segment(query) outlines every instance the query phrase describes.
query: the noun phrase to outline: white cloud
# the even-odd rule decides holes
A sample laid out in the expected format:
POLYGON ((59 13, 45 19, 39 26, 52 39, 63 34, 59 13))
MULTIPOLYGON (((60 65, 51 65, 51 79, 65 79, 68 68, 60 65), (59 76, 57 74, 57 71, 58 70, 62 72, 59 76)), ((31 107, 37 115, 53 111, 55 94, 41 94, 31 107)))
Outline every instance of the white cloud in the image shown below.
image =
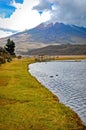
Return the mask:
MULTIPOLYGON (((15 13, 14 11, 10 18, 4 18, 4 12, 1 18, 0 16, 0 27, 3 28, 15 30, 21 31, 23 30, 32 28, 43 22, 47 21, 48 20, 52 22, 62 22, 68 24, 74 24, 79 26, 83 26, 86 27, 86 0, 71 0, 73 1, 67 0, 24 0, 23 4, 17 3, 13 0, 12 4, 11 2, 10 4, 16 8, 15 13), (42 15, 40 17, 39 11, 43 11, 42 15)), ((8 32, 4 32, 3 31, 3 35, 4 37, 4 33, 7 35, 8 32)), ((0 37, 2 36, 2 31, 0 31, 0 37)), ((10 31, 9 33, 11 33, 10 31)))
POLYGON ((83 26, 86 27, 86 0, 45 0, 45 4, 42 4, 42 1, 44 0, 40 0, 40 2, 36 7, 35 5, 35 9, 39 11, 39 9, 42 10, 40 9, 46 10, 50 10, 51 14, 51 22, 60 22, 68 24, 74 24, 79 26, 83 26), (48 7, 50 7, 50 3, 53 3, 52 9, 48 7))
POLYGON ((12 32, 10 32, 6 31, 8 32, 0 30, 0 38, 6 37, 7 36, 12 35, 12 32))
MULTIPOLYGON (((40 16, 40 14, 35 10, 33 10, 33 6, 36 6, 39 2, 39 0, 33 0, 35 1, 31 0, 24 0, 23 4, 16 3, 15 0, 13 1, 14 2, 10 4, 13 5, 15 7, 16 7, 15 13, 14 11, 10 18, 0 18, 0 27, 3 28, 15 30, 21 31, 23 30, 32 28, 36 26, 42 22, 44 22, 50 19, 50 15, 49 12, 44 12, 42 16, 40 16)), ((2 30, 0 33, 0 38, 2 34, 1 35, 2 30)), ((3 34, 6 33, 5 31, 3 34)))
POLYGON ((73 1, 65 0, 66 1, 61 0, 57 2, 57 7, 55 11, 51 13, 53 14, 52 15, 51 19, 62 22, 69 24, 74 24, 80 26, 85 26, 86 28, 86 5, 85 7, 86 3, 86 0, 81 0, 83 1, 79 0, 71 0, 73 1), (59 8, 59 12, 58 10, 59 8))

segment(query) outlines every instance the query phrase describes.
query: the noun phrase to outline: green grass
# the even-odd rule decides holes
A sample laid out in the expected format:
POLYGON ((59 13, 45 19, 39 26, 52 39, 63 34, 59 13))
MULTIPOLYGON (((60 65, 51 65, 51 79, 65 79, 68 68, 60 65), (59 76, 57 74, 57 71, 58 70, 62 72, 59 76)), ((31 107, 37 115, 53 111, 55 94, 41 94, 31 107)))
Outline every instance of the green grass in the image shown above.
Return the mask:
POLYGON ((66 107, 62 104, 60 104, 56 96, 54 95, 37 81, 37 80, 28 73, 27 68, 28 64, 29 64, 35 61, 32 59, 22 59, 18 60, 16 59, 9 63, 4 64, 0 66, 0 130, 85 130, 86 128, 82 123, 80 119, 77 115, 77 114, 73 112, 70 108, 66 107))

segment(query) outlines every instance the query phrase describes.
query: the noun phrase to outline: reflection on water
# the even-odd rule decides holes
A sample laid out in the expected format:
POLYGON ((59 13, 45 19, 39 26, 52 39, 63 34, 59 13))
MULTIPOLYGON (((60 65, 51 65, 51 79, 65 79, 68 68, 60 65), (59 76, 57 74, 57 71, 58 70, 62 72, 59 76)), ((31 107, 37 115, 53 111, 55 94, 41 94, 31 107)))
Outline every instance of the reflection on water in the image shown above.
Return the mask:
POLYGON ((68 106, 69 106, 75 111, 76 111, 81 118, 85 125, 86 125, 86 61, 77 62, 71 61, 72 62, 66 61, 53 61, 55 62, 50 62, 36 63, 32 64, 29 66, 30 70, 30 73, 34 76, 44 85, 56 95, 58 96, 60 101, 68 106))

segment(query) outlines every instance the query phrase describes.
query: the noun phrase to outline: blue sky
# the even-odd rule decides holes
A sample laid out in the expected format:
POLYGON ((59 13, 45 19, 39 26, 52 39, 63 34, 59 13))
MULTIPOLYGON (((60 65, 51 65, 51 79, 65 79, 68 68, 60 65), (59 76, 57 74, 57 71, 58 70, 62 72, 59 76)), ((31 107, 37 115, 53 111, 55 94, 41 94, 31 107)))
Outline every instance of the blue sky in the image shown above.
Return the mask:
POLYGON ((86 0, 0 0, 0 37, 5 37, 5 36, 13 34, 13 32, 19 31, 23 31, 23 30, 32 28, 43 22, 47 22, 45 21, 52 22, 61 22, 67 24, 74 24, 74 25, 86 27, 86 0))
POLYGON ((49 11, 45 12, 47 11, 43 12, 42 10, 38 11, 32 8, 35 6, 39 4, 41 2, 38 0, 0 0, 0 37, 4 37, 10 35, 14 34, 12 33, 17 31, 20 32, 18 31, 23 31, 23 30, 32 28, 36 26, 42 22, 45 22, 50 19, 50 16, 49 11), (7 29, 7 33, 6 31, 7 29))
MULTIPOLYGON (((0 0, 0 16, 5 18, 9 18, 16 9, 12 4, 11 6, 12 0, 0 0)), ((23 4, 23 0, 15 0, 16 3, 20 3, 23 4)))

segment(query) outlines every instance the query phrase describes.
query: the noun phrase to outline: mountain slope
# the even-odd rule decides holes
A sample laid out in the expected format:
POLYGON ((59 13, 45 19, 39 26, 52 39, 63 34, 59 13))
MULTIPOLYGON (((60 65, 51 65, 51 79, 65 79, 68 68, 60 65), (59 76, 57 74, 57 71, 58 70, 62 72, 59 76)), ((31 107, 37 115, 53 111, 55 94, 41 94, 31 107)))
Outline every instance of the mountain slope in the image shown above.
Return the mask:
MULTIPOLYGON (((28 49, 32 49, 39 48, 49 45, 54 45, 71 44, 75 45, 78 44, 82 44, 80 45, 86 44, 86 28, 80 27, 73 25, 66 25, 62 23, 54 23, 56 24, 51 23, 49 24, 43 23, 34 28, 29 30, 26 30, 24 31, 11 36, 10 37, 16 44, 16 51, 17 53, 24 52, 28 51, 28 49)), ((0 46, 4 46, 5 45, 8 38, 8 37, 4 38, 1 38, 0 41, 0 46)))
POLYGON ((53 24, 53 23, 47 25, 42 23, 43 24, 41 24, 33 29, 25 31, 25 33, 30 34, 30 42, 36 42, 34 41, 45 43, 68 43, 75 44, 75 43, 77 44, 78 42, 78 45, 81 39, 83 44, 84 40, 86 41, 86 28, 76 26, 72 25, 73 26, 63 24, 61 23, 57 23, 53 24))
POLYGON ((27 55, 86 55, 86 45, 52 45, 38 49, 28 50, 29 51, 25 54, 27 55))

